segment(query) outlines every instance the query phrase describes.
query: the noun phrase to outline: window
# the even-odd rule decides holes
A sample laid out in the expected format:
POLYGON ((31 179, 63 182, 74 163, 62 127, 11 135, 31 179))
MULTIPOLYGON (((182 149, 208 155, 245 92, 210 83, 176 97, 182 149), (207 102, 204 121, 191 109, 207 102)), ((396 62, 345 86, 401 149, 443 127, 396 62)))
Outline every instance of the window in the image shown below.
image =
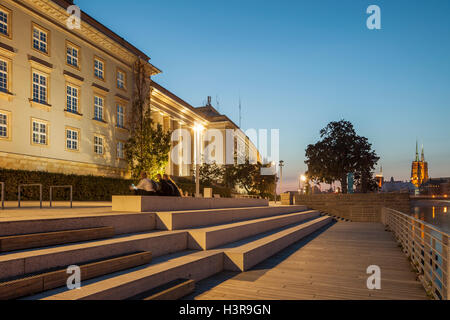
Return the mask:
POLYGON ((124 108, 123 106, 118 104, 117 107, 117 127, 120 128, 124 128, 124 108))
POLYGON ((126 87, 126 77, 125 72, 121 71, 123 70, 118 69, 117 72, 117 87, 120 89, 125 89, 126 87))
POLYGON ((34 144, 43 145, 47 145, 48 143, 48 124, 44 122, 36 120, 32 120, 32 143, 34 144))
POLYGON ((67 64, 73 67, 78 68, 79 68, 79 48, 72 44, 68 42, 67 41, 66 48, 66 58, 67 64))
POLYGON ((70 129, 66 129, 66 146, 67 150, 76 151, 78 151, 79 147, 79 132, 78 130, 70 129))
POLYGON ((0 35, 10 38, 11 36, 11 11, 8 9, 0 5, 0 35))
POLYGON ((104 80, 105 66, 105 65, 104 61, 98 58, 94 58, 94 75, 99 79, 104 80))
POLYGON ((94 96, 94 119, 100 121, 104 121, 103 118, 104 100, 103 98, 98 96, 94 96))
POLYGON ((7 92, 9 91, 8 72, 8 62, 4 60, 0 59, 0 92, 7 92))
POLYGON ((117 144, 117 158, 120 159, 124 159, 124 143, 121 141, 120 140, 117 144))
POLYGON ((103 138, 99 136, 94 136, 94 150, 95 154, 99 155, 103 155, 104 153, 103 138))
POLYGON ((47 102, 47 87, 48 83, 47 78, 49 76, 33 71, 32 77, 33 79, 33 101, 40 103, 46 104, 47 102))
POLYGON ((49 32, 43 28, 39 27, 38 26, 33 24, 33 48, 38 51, 45 54, 48 54, 49 32))
POLYGON ((66 92, 67 98, 67 105, 66 107, 68 112, 74 113, 77 114, 79 110, 78 106, 79 98, 79 89, 71 85, 67 85, 66 88, 67 88, 66 92))
POLYGON ((9 132, 8 128, 8 124, 9 118, 8 114, 1 112, 0 113, 0 139, 5 139, 9 138, 9 136, 8 132, 9 132))

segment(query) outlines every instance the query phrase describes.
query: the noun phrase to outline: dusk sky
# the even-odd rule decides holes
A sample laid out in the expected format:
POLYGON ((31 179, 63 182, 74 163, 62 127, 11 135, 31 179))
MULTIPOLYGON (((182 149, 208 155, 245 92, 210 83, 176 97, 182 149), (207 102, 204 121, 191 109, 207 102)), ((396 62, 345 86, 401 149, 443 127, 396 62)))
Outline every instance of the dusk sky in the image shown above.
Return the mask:
POLYGON ((203 105, 208 95, 213 96, 213 106, 219 100, 219 111, 229 116, 237 124, 239 120, 238 110, 239 96, 242 100, 242 129, 280 129, 280 156, 285 162, 283 190, 296 190, 299 174, 306 170, 304 154, 306 146, 318 140, 320 131, 328 122, 344 118, 354 124, 358 134, 366 136, 378 154, 386 178, 393 176, 398 180, 409 180, 411 163, 414 158, 416 138, 424 144, 431 177, 450 176, 450 0, 408 1, 404 0, 372 1, 347 0, 339 1, 325 1, 179 0, 74 0, 82 9, 150 56, 151 62, 164 72, 153 79, 195 107, 203 105), (368 30, 366 8, 373 3, 381 8, 381 30, 368 30))

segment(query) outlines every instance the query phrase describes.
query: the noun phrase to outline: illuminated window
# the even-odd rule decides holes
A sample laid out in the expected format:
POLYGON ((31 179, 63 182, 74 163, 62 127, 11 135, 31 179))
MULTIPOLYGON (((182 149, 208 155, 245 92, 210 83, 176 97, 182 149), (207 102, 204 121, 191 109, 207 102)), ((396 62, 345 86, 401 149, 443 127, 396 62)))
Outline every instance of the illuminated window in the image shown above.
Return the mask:
POLYGON ((104 121, 103 115, 104 105, 104 100, 103 98, 98 96, 94 96, 94 119, 100 121, 104 121))
POLYGON ((42 145, 47 145, 48 143, 48 124, 45 122, 37 120, 33 120, 32 123, 32 142, 33 144, 42 145))
POLYGON ((100 60, 99 58, 95 58, 94 61, 94 75, 99 79, 104 80, 105 65, 104 61, 100 60))
POLYGON ((117 144, 117 158, 120 159, 124 159, 124 143, 120 141, 117 144))
POLYGON ((67 111, 73 113, 78 113, 79 107, 78 109, 79 99, 79 89, 73 86, 67 84, 66 88, 67 88, 66 92, 67 102, 67 111))
POLYGON ((67 64, 76 68, 79 68, 79 48, 69 43, 67 43, 66 48, 66 58, 67 64))
POLYGON ((0 91, 3 92, 8 92, 9 90, 9 84, 8 79, 9 75, 9 66, 7 61, 5 60, 0 59, 0 91))
POLYGON ((40 103, 46 104, 47 103, 48 81, 48 76, 34 71, 32 74, 33 82, 33 101, 40 103))
POLYGON ((5 139, 8 138, 8 126, 9 118, 8 114, 1 112, 0 113, 0 137, 1 139, 5 139))
POLYGON ((10 38, 11 34, 11 11, 2 6, 0 6, 0 35, 10 38))
POLYGON ((35 25, 33 25, 33 48, 43 53, 48 54, 48 38, 49 34, 46 30, 35 25))
POLYGON ((118 104, 117 107, 117 127, 120 128, 124 128, 124 107, 118 104))
POLYGON ((77 130, 70 129, 66 129, 66 147, 68 150, 77 151, 79 148, 79 131, 77 130))
POLYGON ((125 89, 126 87, 126 76, 124 72, 122 70, 118 69, 117 72, 117 87, 120 89, 125 89))
POLYGON ((102 137, 98 136, 94 136, 94 150, 95 154, 99 155, 103 155, 104 153, 104 142, 102 137))

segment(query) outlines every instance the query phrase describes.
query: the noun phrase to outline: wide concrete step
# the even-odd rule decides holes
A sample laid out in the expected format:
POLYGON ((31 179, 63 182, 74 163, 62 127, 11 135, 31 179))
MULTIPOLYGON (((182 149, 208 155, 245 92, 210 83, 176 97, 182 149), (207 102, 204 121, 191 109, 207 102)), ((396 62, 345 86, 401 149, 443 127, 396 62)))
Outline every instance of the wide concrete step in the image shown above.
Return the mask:
POLYGON ((128 299, 129 300, 177 300, 190 294, 195 290, 195 281, 191 279, 182 279, 180 278, 145 292, 137 295, 128 299))
POLYGON ((185 252, 181 255, 161 257, 161 261, 156 261, 150 266, 122 274, 106 279, 97 281, 83 286, 79 289, 62 292, 47 296, 42 298, 44 300, 121 300, 136 296, 147 291, 180 278, 191 279, 197 281, 204 279, 223 271, 223 251, 213 251, 185 252))
POLYGON ((98 227, 96 228, 82 229, 61 231, 41 233, 17 235, 0 237, 0 252, 6 252, 24 249, 43 247, 52 245, 56 245, 84 241, 107 238, 114 236, 114 227, 98 227))
POLYGON ((166 230, 176 230, 227 223, 266 217, 283 214, 299 212, 307 210, 307 206, 285 206, 269 207, 232 208, 220 209, 198 210, 167 212, 156 212, 156 223, 157 229, 166 230))
POLYGON ((0 279, 24 275, 49 269, 59 267, 66 267, 73 264, 105 258, 114 255, 121 255, 138 251, 149 251, 156 257, 179 251, 186 250, 187 246, 187 232, 183 231, 161 231, 121 236, 109 239, 59 246, 44 248, 36 250, 30 250, 0 255, 0 279))
MULTIPOLYGON (((21 297, 28 296, 67 285, 67 280, 69 276, 65 267, 61 269, 50 270, 37 274, 27 276, 20 278, 2 282, 0 284, 0 300, 5 300, 16 299, 21 297)), ((152 256, 150 252, 138 252, 136 253, 90 262, 79 264, 81 281, 83 281, 104 275, 150 263, 152 256)))
POLYGON ((294 243, 329 224, 332 222, 332 218, 327 216, 322 216, 307 222, 304 222, 288 228, 284 228, 281 230, 253 241, 242 244, 230 245, 230 248, 224 250, 225 255, 224 260, 224 269, 232 271, 246 271, 273 255, 294 243))
POLYGON ((277 216, 221 225, 210 227, 188 230, 189 234, 188 245, 189 249, 207 250, 248 237, 271 230, 317 217, 321 214, 316 211, 305 211, 295 213, 277 216))
POLYGON ((155 213, 113 213, 103 214, 94 213, 90 214, 80 213, 61 217, 41 217, 37 216, 28 218, 16 218, 18 220, 0 221, 0 236, 5 236, 29 234, 52 232, 101 227, 113 227, 116 234, 126 234, 149 231, 155 228, 155 213))

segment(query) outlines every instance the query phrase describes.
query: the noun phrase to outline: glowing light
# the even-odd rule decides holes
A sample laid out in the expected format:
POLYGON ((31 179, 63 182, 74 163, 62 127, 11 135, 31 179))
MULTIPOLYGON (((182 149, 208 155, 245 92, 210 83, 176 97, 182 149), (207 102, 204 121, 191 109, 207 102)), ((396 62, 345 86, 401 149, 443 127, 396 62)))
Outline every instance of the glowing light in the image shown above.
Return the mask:
POLYGON ((447 198, 449 196, 445 195, 444 194, 444 198, 447 198))
POLYGON ((435 208, 433 205, 432 210, 432 216, 434 220, 435 218, 435 208))
POLYGON ((205 129, 203 125, 199 124, 195 124, 193 128, 195 130, 193 131, 199 132, 203 131, 205 129))
POLYGON ((306 182, 307 181, 307 177, 305 175, 301 175, 300 179, 302 182, 306 182))
POLYGON ((443 212, 446 213, 447 213, 447 209, 448 211, 447 207, 444 207, 443 212))

